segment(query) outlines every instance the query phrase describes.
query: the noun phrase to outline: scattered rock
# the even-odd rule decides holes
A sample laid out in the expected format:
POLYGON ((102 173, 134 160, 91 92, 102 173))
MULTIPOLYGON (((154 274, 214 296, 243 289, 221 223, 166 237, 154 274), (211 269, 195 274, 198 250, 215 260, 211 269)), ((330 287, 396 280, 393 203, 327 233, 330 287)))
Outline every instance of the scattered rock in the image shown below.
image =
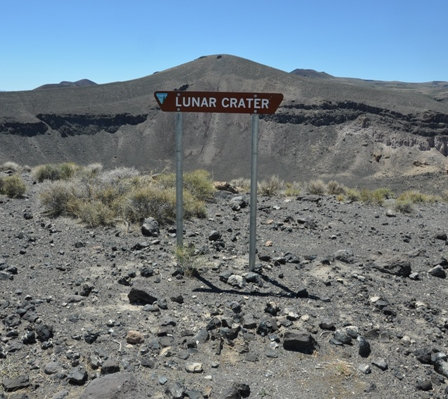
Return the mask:
POLYGON ((416 386, 417 390, 425 391, 429 391, 433 388, 431 379, 426 379, 418 381, 416 386))
POLYGON ((144 220, 141 227, 141 231, 144 236, 151 237, 158 237, 160 233, 159 223, 153 218, 149 217, 145 219, 144 220))
POLYGON ((377 358, 373 360, 372 363, 374 365, 380 369, 384 371, 388 369, 388 365, 387 361, 383 358, 377 358))
POLYGON ((6 392, 12 392, 25 388, 29 387, 30 383, 29 378, 27 375, 21 375, 16 377, 8 378, 7 377, 3 379, 3 387, 6 392))
POLYGON ((201 363, 195 362, 197 363, 189 363, 185 366, 185 370, 190 373, 202 373, 203 371, 203 367, 202 363, 201 363))
POLYGON ((139 394, 137 381, 131 373, 125 372, 120 372, 95 379, 88 384, 81 396, 80 399, 126 399, 130 398, 137 399, 142 399, 146 396, 139 394))
POLYGON ((371 266, 384 273, 390 274, 398 276, 407 277, 411 274, 411 266, 410 262, 406 257, 399 255, 381 255, 370 264, 371 266))
POLYGON ((156 297, 152 295, 148 287, 144 285, 140 284, 134 284, 134 285, 128 295, 129 300, 131 304, 136 305, 140 305, 153 304, 157 299, 156 297))
POLYGON ((126 336, 126 342, 130 344, 135 345, 142 344, 144 341, 144 336, 141 332, 133 330, 129 330, 126 336))
POLYGON ((213 230, 209 235, 208 239, 210 240, 208 241, 215 241, 220 240, 222 236, 221 233, 215 230, 213 230))
POLYGON ((245 285, 245 281, 244 277, 240 275, 233 274, 228 277, 227 282, 230 285, 234 287, 241 288, 243 288, 245 285))
POLYGON ((86 383, 88 376, 86 370, 82 367, 81 366, 72 369, 67 376, 68 382, 73 385, 83 385, 86 383))
POLYGON ((115 360, 108 358, 103 364, 101 368, 101 374, 103 374, 103 375, 116 373, 120 371, 120 367, 119 363, 115 360))
POLYGON ((316 348, 317 343, 314 339, 309 333, 300 331, 288 331, 284 333, 283 342, 283 349, 291 351, 295 351, 306 354, 312 354, 316 348))
POLYGON ((444 269, 441 265, 436 265, 428 271, 429 274, 435 277, 446 279, 446 273, 444 269))

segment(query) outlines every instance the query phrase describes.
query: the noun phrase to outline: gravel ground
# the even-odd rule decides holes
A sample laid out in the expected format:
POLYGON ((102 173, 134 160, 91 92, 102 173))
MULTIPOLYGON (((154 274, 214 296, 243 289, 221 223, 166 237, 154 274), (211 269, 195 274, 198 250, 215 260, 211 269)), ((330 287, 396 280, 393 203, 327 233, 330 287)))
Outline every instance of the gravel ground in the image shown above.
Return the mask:
POLYGON ((207 218, 185 221, 185 244, 195 249, 189 260, 193 270, 183 275, 175 261, 175 227, 162 225, 158 235, 144 236, 138 226, 89 229, 67 218, 49 219, 43 214, 37 196, 40 187, 27 177, 29 189, 27 199, 0 198, 0 398, 277 398, 446 398, 448 371, 446 335, 448 328, 446 301, 448 291, 445 275, 448 266, 447 203, 417 205, 411 214, 396 213, 386 207, 340 202, 331 196, 260 197, 258 202, 256 271, 248 271, 249 208, 246 195, 219 192, 207 206, 207 218))

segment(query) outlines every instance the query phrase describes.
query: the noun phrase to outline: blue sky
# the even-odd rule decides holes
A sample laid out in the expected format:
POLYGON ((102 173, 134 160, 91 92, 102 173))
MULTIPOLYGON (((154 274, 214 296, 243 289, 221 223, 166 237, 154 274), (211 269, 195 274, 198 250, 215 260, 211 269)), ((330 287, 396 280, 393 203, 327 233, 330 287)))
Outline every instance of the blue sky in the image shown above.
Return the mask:
POLYGON ((417 82, 448 79, 448 0, 442 0, 239 0, 215 1, 207 0, 0 0, 0 90, 28 90, 46 83, 57 83, 63 80, 73 81, 85 78, 101 83, 134 79, 184 63, 208 54, 233 54, 289 72, 296 68, 306 68, 324 71, 333 75, 369 79, 417 82))

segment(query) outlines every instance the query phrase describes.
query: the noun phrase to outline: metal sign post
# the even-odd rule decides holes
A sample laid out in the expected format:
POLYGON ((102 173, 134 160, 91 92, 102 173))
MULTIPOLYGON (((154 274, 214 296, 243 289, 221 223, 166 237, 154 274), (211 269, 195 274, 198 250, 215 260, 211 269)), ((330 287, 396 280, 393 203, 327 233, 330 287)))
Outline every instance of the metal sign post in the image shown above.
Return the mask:
POLYGON ((176 225, 177 246, 179 249, 183 248, 183 154, 182 131, 182 112, 241 113, 252 114, 251 174, 250 213, 249 267, 252 272, 255 268, 256 242, 257 185, 258 136, 259 114, 274 114, 283 99, 283 95, 279 93, 256 93, 234 92, 199 92, 177 91, 156 91, 154 96, 162 111, 171 112, 177 112, 176 117, 176 225))
POLYGON ((256 244, 256 224, 257 202, 257 171, 258 149, 258 125, 259 119, 258 114, 252 114, 252 127, 251 150, 251 180, 250 203, 250 234, 249 257, 249 268, 252 272, 255 268, 256 244))
POLYGON ((176 135, 176 232, 177 246, 180 250, 183 246, 183 136, 183 128, 182 123, 183 121, 182 112, 177 112, 176 117, 176 123, 175 127, 176 135))

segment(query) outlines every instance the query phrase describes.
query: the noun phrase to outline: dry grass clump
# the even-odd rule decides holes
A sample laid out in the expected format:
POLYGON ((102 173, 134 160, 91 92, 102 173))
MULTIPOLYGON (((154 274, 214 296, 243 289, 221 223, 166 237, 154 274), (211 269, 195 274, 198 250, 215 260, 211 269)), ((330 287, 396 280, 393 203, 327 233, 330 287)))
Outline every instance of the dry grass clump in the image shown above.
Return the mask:
POLYGON ((307 190, 310 194, 317 195, 324 195, 326 192, 326 187, 325 183, 321 180, 320 179, 318 180, 314 180, 309 182, 307 186, 307 190))
POLYGON ((347 189, 345 186, 336 181, 332 180, 333 181, 329 181, 327 184, 326 190, 328 194, 333 195, 342 195, 346 193, 347 189))
POLYGON ((17 172, 21 170, 21 166, 15 162, 11 161, 6 161, 8 162, 4 162, 1 166, 0 164, 0 171, 8 171, 17 172))
POLYGON ((42 182, 46 180, 54 181, 59 180, 67 180, 75 177, 87 177, 87 178, 96 176, 100 174, 103 168, 102 164, 98 163, 93 163, 86 166, 81 166, 71 162, 67 162, 63 163, 38 165, 31 170, 32 175, 38 182, 42 182))
POLYGON ((393 198, 393 194, 391 190, 387 188, 381 188, 373 190, 363 189, 360 192, 360 201, 366 203, 366 204, 381 205, 383 204, 384 200, 388 199, 393 198))
POLYGON ((235 179, 230 180, 230 184, 238 189, 238 191, 242 192, 246 192, 250 191, 251 182, 250 179, 246 178, 239 178, 235 179))
POLYGON ((78 199, 76 187, 73 182, 55 181, 56 182, 49 183, 41 193, 40 198, 42 204, 45 208, 48 215, 52 217, 73 215, 77 205, 76 204, 78 199))
POLYGON ((0 194, 4 194, 11 198, 22 198, 26 191, 26 186, 22 178, 16 174, 12 174, 14 175, 4 177, 0 177, 0 194))
POLYGON ((262 195, 269 196, 274 196, 279 194, 281 190, 283 190, 285 184, 283 180, 281 180, 278 176, 274 175, 266 179, 265 179, 258 183, 258 193, 262 195))
POLYGON ((402 200, 397 200, 395 203, 395 210, 399 212, 408 214, 413 212, 414 208, 413 206, 413 202, 407 199, 400 199, 402 200))
MULTIPOLYGON (((176 202, 175 179, 166 174, 160 175, 156 178, 150 175, 142 175, 133 168, 119 168, 111 171, 94 174, 80 174, 69 180, 60 180, 46 183, 41 193, 41 201, 46 210, 47 214, 54 217, 63 215, 77 218, 90 227, 114 225, 118 222, 125 221, 132 223, 137 223, 149 216, 153 217, 162 224, 171 222, 175 220, 176 202)), ((185 218, 194 217, 205 217, 205 207, 204 200, 211 197, 214 189, 213 184, 208 173, 204 171, 195 171, 184 175, 185 186, 184 191, 184 214, 185 218)))
POLYGON ((429 203, 436 202, 441 200, 441 197, 439 197, 432 195, 422 193, 416 190, 409 190, 404 192, 398 196, 397 200, 404 201, 409 201, 412 203, 429 203))
POLYGON ((55 164, 51 164, 39 165, 32 169, 32 175, 38 182, 42 182, 46 180, 54 181, 59 180, 67 180, 74 176, 75 173, 80 167, 74 163, 67 162, 65 163, 55 164))

